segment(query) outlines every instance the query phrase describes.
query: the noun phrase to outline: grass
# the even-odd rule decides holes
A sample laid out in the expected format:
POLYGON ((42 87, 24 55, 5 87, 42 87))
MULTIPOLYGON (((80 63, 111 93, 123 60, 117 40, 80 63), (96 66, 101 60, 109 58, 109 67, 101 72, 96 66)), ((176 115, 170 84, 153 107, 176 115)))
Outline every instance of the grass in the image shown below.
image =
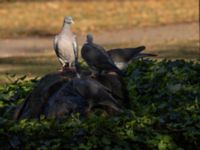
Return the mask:
POLYGON ((96 32, 121 29, 128 28, 133 28, 136 26, 151 26, 172 23, 189 22, 198 20, 198 0, 166 0, 151 0, 135 1, 131 0, 119 1, 112 0, 108 1, 103 0, 101 1, 37 1, 32 1, 4 2, 0 3, 0 17, 1 15, 0 24, 0 38, 20 37, 33 36, 47 36, 56 34, 59 31, 63 21, 63 17, 69 15, 73 16, 76 23, 73 27, 75 32, 81 34, 89 31, 96 32))
MULTIPOLYGON (((29 77, 41 76, 47 73, 59 70, 61 66, 60 65, 53 51, 47 52, 49 51, 45 51, 45 53, 41 54, 43 53, 33 55, 17 57, 13 57, 1 58, 0 61, 0 82, 3 82, 8 81, 7 78, 7 74, 16 74, 17 76, 21 76, 25 74, 29 77)), ((189 59, 193 59, 200 58, 199 43, 199 41, 186 41, 188 42, 182 41, 183 42, 178 41, 178 42, 174 41, 174 42, 166 44, 161 44, 149 47, 146 47, 146 51, 144 52, 149 52, 154 53, 159 55, 156 59, 161 59, 165 58, 172 59, 178 58, 189 59)), ((139 46, 134 43, 130 42, 132 43, 126 43, 114 45, 105 45, 106 48, 121 47, 132 47, 139 46)))

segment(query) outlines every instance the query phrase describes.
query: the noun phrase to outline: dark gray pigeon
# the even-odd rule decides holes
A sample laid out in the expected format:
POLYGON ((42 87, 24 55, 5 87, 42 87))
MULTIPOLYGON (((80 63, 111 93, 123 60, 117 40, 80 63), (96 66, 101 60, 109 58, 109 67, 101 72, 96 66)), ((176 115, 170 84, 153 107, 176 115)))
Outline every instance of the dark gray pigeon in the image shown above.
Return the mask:
POLYGON ((141 53, 145 48, 145 46, 138 46, 140 47, 132 48, 121 48, 111 49, 106 52, 110 55, 110 56, 114 62, 116 66, 120 69, 125 69, 128 65, 129 62, 134 59, 137 58, 149 57, 158 56, 154 54, 145 53, 141 53))
POLYGON ((92 34, 88 34, 87 37, 87 41, 83 46, 81 50, 81 53, 82 57, 93 70, 97 70, 99 74, 103 71, 113 71, 120 75, 121 76, 125 76, 125 75, 121 70, 116 67, 112 59, 109 55, 105 50, 104 48, 97 44, 93 43, 93 38, 92 34))
POLYGON ((88 113, 93 107, 98 106, 106 106, 114 109, 115 111, 119 112, 123 111, 119 108, 119 101, 116 100, 112 95, 112 91, 108 88, 103 85, 94 79, 89 77, 82 76, 81 73, 80 67, 77 56, 75 59, 75 67, 77 75, 77 78, 75 78, 71 81, 73 86, 72 90, 73 89, 82 97, 87 101, 89 106, 88 109, 88 113))
POLYGON ((73 22, 72 17, 68 16, 70 17, 65 17, 64 20, 63 26, 61 32, 57 35, 55 36, 54 43, 54 49, 59 60, 63 67, 63 69, 67 67, 71 67, 75 65, 74 64, 75 57, 78 57, 78 46, 77 42, 76 35, 71 32, 70 27, 73 22))
POLYGON ((106 52, 112 57, 113 61, 128 61, 132 59, 132 58, 136 56, 145 49, 145 46, 139 46, 141 47, 131 48, 121 48, 111 49, 106 52))
POLYGON ((148 53, 139 53, 138 55, 133 58, 137 58, 150 57, 155 57, 159 55, 148 53))

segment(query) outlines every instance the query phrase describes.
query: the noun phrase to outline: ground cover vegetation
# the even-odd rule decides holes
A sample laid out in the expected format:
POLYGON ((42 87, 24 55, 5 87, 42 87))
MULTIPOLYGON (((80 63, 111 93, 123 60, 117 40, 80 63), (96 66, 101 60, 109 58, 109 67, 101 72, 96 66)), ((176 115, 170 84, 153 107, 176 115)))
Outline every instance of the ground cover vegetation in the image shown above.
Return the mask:
POLYGON ((38 79, 26 80, 24 75, 16 79, 14 76, 10 77, 11 83, 0 84, 0 145, 1 149, 30 149, 34 148, 41 149, 81 149, 85 150, 94 149, 136 149, 140 150, 147 149, 171 150, 178 149, 192 149, 194 150, 200 147, 200 85, 200 60, 193 61, 177 60, 153 60, 145 59, 143 60, 137 60, 130 64, 127 70, 128 77, 124 78, 126 82, 130 96, 130 101, 125 108, 123 113, 113 116, 109 116, 100 110, 95 113, 91 114, 86 118, 81 118, 77 113, 71 116, 61 120, 53 119, 44 119, 42 115, 40 120, 24 120, 15 121, 12 119, 13 113, 17 105, 22 103, 24 99, 37 83, 38 79))

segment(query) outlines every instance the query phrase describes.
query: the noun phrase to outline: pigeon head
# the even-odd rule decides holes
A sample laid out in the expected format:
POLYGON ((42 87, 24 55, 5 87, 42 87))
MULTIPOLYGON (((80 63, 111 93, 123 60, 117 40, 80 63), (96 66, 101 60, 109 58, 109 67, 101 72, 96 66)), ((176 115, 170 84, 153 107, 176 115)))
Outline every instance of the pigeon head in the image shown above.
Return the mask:
POLYGON ((74 22, 71 16, 66 17, 64 19, 64 23, 69 24, 73 24, 74 22))
POLYGON ((88 39, 86 40, 88 44, 89 43, 93 43, 93 37, 92 33, 88 33, 86 38, 88 39))

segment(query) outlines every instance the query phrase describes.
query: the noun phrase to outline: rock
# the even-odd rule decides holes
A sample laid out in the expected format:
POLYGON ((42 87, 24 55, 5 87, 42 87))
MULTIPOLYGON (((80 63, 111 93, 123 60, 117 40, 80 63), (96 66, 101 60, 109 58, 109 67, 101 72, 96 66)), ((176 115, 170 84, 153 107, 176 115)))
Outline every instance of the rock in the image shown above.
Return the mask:
POLYGON ((75 72, 73 71, 71 71, 67 73, 52 73, 48 74, 41 78, 37 85, 33 90, 27 97, 24 102, 17 114, 15 115, 15 119, 24 118, 38 118, 43 112, 43 110, 45 106, 48 101, 49 97, 54 94, 57 90, 59 90, 61 86, 65 83, 71 78, 75 76, 75 72))
POLYGON ((128 103, 129 99, 129 97, 127 89, 125 83, 122 78, 115 74, 105 74, 103 75, 94 77, 95 81, 96 80, 105 86, 110 89, 114 97, 120 100, 122 104, 127 103, 128 103))
POLYGON ((76 74, 74 70, 68 70, 63 73, 52 73, 48 74, 41 78, 37 85, 33 90, 27 97, 22 105, 18 107, 15 113, 15 119, 28 118, 26 119, 35 118, 40 118, 41 114, 48 118, 60 118, 65 117, 75 112, 79 112, 82 116, 86 116, 89 111, 93 111, 94 109, 89 107, 95 107, 99 105, 106 106, 102 108, 109 113, 118 111, 122 110, 117 106, 122 106, 128 103, 128 95, 126 91, 126 87, 121 79, 116 75, 108 74, 93 78, 89 76, 80 79, 76 78, 76 74), (85 84, 82 88, 87 89, 88 85, 92 86, 89 84, 97 82, 97 85, 101 84, 107 88, 99 87, 98 91, 105 93, 109 95, 107 99, 102 102, 100 96, 95 94, 89 98, 87 97, 88 91, 80 91, 81 87, 80 85, 81 81, 85 84), (93 102, 91 106, 91 102, 93 102), (87 86, 86 88, 84 86, 87 86))
POLYGON ((87 112, 88 105, 87 101, 76 92, 73 88, 72 81, 68 81, 68 82, 61 86, 61 88, 51 97, 49 99, 44 110, 45 116, 48 118, 53 118, 51 117, 60 118, 65 117, 69 115, 74 112, 78 112, 83 116, 85 116, 87 112))

